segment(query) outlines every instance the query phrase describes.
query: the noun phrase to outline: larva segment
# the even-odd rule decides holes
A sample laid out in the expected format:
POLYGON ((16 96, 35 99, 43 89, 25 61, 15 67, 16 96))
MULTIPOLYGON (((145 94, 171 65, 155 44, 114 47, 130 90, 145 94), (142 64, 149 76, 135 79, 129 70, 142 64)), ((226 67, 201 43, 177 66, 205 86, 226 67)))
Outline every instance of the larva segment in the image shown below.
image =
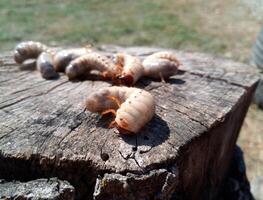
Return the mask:
POLYGON ((134 91, 130 91, 130 95, 128 97, 117 111, 116 117, 115 120, 118 126, 133 133, 137 133, 142 127, 151 120, 154 115, 155 111, 155 102, 153 96, 148 92, 144 90, 135 88, 130 88, 127 90, 132 90, 134 91))
POLYGON ((79 57, 71 62, 66 68, 66 74, 68 75, 69 79, 73 79, 84 75, 89 73, 93 70, 100 72, 101 75, 106 78, 113 78, 119 73, 119 69, 114 63, 112 60, 105 56, 95 52, 91 52, 79 57))
POLYGON ((25 60, 21 65, 20 63, 19 69, 22 70, 35 70, 36 68, 36 60, 35 59, 31 60, 33 59, 27 59, 29 60, 25 60))
MULTIPOLYGON (((114 122, 119 129, 120 130, 125 130, 131 133, 137 133, 145 124, 151 120, 154 115, 155 111, 155 102, 153 96, 148 92, 144 90, 136 88, 123 87, 113 86, 114 87, 109 87, 101 89, 94 93, 89 96, 86 101, 86 109, 92 112, 97 112, 103 114, 109 110, 113 110, 116 111, 116 116, 114 122), (120 108, 114 99, 107 97, 113 96, 121 103, 120 108)), ((120 132, 123 133, 128 133, 126 132, 120 132)))
POLYGON ((165 52, 158 52, 151 55, 145 58, 143 62, 144 72, 144 76, 147 76, 153 78, 168 78, 176 73, 180 64, 175 55, 171 52, 163 51, 165 52))
POLYGON ((14 57, 15 62, 19 64, 22 64, 25 60, 30 59, 36 59, 43 51, 47 51, 48 49, 49 48, 45 45, 39 42, 31 41, 25 41, 27 42, 22 42, 18 44, 15 48, 14 57))
POLYGON ((52 54, 47 52, 42 52, 38 58, 37 61, 37 69, 41 74, 42 77, 46 79, 53 79, 58 77, 59 76, 57 72, 55 71, 54 66, 54 62, 52 54))
POLYGON ((73 49, 68 49, 62 50, 55 54, 54 57, 54 62, 55 70, 59 72, 64 72, 67 65, 73 60, 83 55, 84 55, 90 51, 89 49, 85 48, 71 48, 73 49))
POLYGON ((95 92, 90 94, 86 100, 86 107, 88 111, 102 113, 107 110, 112 109, 117 110, 119 107, 118 103, 111 97, 118 99, 119 103, 122 103, 126 98, 125 93, 123 87, 120 87, 114 86, 112 87, 108 87, 100 89, 99 90, 95 92))
POLYGON ((115 57, 116 61, 116 65, 122 69, 122 71, 117 77, 117 78, 120 82, 120 84, 126 85, 131 86, 129 85, 134 85, 143 74, 143 67, 141 62, 140 59, 134 56, 124 53, 117 53, 115 57))

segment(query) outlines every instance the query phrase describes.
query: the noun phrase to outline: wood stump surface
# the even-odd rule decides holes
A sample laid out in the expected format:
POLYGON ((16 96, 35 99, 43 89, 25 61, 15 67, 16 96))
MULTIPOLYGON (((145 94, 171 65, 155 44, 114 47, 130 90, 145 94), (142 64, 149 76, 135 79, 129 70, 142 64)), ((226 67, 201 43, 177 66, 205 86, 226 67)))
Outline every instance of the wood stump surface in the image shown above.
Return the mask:
MULTIPOLYGON (((98 80, 70 81, 62 74, 58 80, 44 80, 37 71, 21 71, 15 63, 10 52, 5 53, 0 55, 0 179, 27 181, 34 179, 57 176, 61 179, 69 181, 75 188, 77 199, 180 199, 210 199, 215 197, 230 162, 238 134, 249 105, 258 80, 254 67, 201 53, 192 53, 173 50, 181 63, 179 72, 164 83, 157 80, 143 78, 135 86, 149 91, 155 98, 157 104, 155 117, 137 135, 128 136, 116 134, 116 130, 107 127, 112 119, 108 117, 101 117, 97 114, 85 111, 84 103, 87 96, 100 88, 111 85, 111 83, 98 80)), ((99 48, 100 52, 110 56, 114 53, 121 51, 144 57, 162 49, 143 47, 122 47, 107 45, 99 48)))

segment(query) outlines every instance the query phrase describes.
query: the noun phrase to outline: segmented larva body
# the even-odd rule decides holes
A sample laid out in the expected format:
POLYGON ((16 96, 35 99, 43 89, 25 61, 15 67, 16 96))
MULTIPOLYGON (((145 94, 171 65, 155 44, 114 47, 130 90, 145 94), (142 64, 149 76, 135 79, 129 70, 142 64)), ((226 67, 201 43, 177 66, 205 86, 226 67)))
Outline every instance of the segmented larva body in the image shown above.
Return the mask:
POLYGON ((153 78, 168 78, 176 73, 180 64, 180 63, 176 57, 172 52, 164 51, 162 52, 158 52, 151 55, 145 58, 143 62, 144 72, 144 76, 147 76, 153 78))
POLYGON ((129 87, 125 87, 113 86, 114 87, 109 87, 101 89, 93 93, 87 98, 86 103, 86 109, 92 112, 97 112, 103 114, 110 112, 115 113, 115 119, 114 121, 119 129, 121 130, 123 129, 132 133, 136 133, 144 127, 146 123, 150 121, 154 115, 155 111, 155 102, 153 96, 148 92, 144 90, 136 88, 129 87))
POLYGON ((120 75, 118 75, 117 79, 120 80, 121 84, 128 85, 132 85, 136 83, 139 78, 143 75, 144 71, 141 61, 139 58, 125 53, 117 53, 115 57, 115 61, 118 67, 120 67, 122 70, 120 75))
POLYGON ((14 56, 14 60, 19 64, 22 64, 25 60, 30 59, 36 59, 43 51, 47 51, 48 49, 49 48, 45 45, 39 42, 32 41, 28 41, 26 42, 22 42, 18 44, 15 48, 14 56))
POLYGON ((109 78, 113 78, 119 73, 119 69, 114 63, 112 60, 105 56, 95 52, 90 52, 73 60, 66 68, 66 74, 68 75, 69 79, 73 79, 86 74, 90 73, 90 71, 94 70, 99 71, 102 76, 109 78))
POLYGON ((67 65, 73 60, 83 55, 84 55, 90 51, 86 48, 71 48, 73 49, 68 49, 62 50, 55 54, 54 57, 54 63, 56 71, 60 72, 64 72, 67 65))
POLYGON ((32 70, 32 71, 36 69, 36 60, 35 59, 31 60, 32 59, 28 59, 26 60, 21 64, 19 65, 19 69, 22 70, 32 70))
POLYGON ((43 78, 48 79, 53 79, 58 77, 59 76, 57 72, 56 72, 54 68, 54 64, 53 55, 50 53, 46 52, 42 52, 39 56, 37 60, 37 69, 41 74, 43 78))

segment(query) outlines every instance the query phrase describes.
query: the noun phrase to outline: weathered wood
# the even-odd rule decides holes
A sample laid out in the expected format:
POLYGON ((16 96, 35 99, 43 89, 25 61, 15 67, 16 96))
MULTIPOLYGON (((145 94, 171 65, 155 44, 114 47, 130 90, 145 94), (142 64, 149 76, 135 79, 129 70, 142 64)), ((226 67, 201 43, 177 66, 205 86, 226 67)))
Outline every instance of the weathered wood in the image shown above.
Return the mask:
POLYGON ((234 154, 230 164, 230 166, 226 176, 223 182, 222 186, 218 199, 221 200, 231 199, 236 200, 242 200, 240 199, 247 200, 255 200, 252 194, 251 194, 249 181, 248 181, 246 173, 246 167, 244 159, 242 149, 241 151, 240 147, 236 146, 234 150, 234 154))
POLYGON ((23 183, 18 181, 12 182, 7 182, 3 180, 0 180, 0 197, 1 199, 10 200, 14 199, 29 200, 33 199, 36 200, 57 200, 61 199, 66 200, 73 200, 74 198, 74 188, 67 181, 63 181, 59 180, 56 178, 52 178, 50 179, 39 179, 23 183))
MULTIPOLYGON (((156 114, 151 122, 136 136, 118 136, 113 128, 108 130, 107 126, 111 119, 84 111, 84 100, 89 93, 109 84, 101 81, 89 81, 71 82, 63 75, 57 80, 51 81, 43 80, 37 72, 19 71, 8 52, 0 58, 3 62, 0 68, 0 88, 1 94, 0 101, 0 178, 27 180, 34 178, 57 176, 72 183, 77 191, 77 198, 114 199, 169 199, 175 192, 185 199, 211 199, 216 195, 229 164, 237 137, 258 79, 255 75, 255 70, 246 65, 200 53, 188 53, 175 51, 182 65, 178 74, 174 76, 166 83, 144 79, 135 86, 148 90, 155 96, 157 104, 156 114)), ((117 51, 123 51, 143 57, 161 49, 140 47, 124 48, 113 46, 104 46, 99 49, 104 53, 110 55, 117 51)))

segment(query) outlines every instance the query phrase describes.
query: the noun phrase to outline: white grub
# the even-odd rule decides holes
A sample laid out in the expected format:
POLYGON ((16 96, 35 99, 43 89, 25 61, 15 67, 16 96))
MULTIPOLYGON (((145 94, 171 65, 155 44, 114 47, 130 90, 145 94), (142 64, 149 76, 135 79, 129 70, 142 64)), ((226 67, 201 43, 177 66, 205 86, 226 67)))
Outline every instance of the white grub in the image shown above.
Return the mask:
POLYGON ((46 79, 53 79, 58 78, 59 75, 58 74, 55 70, 54 67, 54 62, 52 54, 47 52, 42 52, 39 56, 37 60, 37 69, 41 74, 42 77, 46 79))
POLYGON ((123 85, 129 85, 127 86, 133 85, 137 82, 139 78, 143 75, 144 71, 141 61, 139 58, 125 53, 117 53, 115 56, 115 62, 118 67, 121 68, 121 73, 116 77, 118 82, 123 85))
POLYGON ((95 52, 91 52, 79 57, 71 62, 70 63, 66 68, 66 73, 69 78, 70 79, 74 79, 90 73, 92 71, 97 71, 101 74, 100 75, 106 78, 111 78, 113 79, 119 72, 119 68, 115 65, 113 61, 107 57, 101 54, 95 52))
POLYGON ((26 60, 29 59, 36 59, 43 51, 47 51, 48 49, 49 48, 45 45, 39 42, 31 41, 25 41, 27 42, 22 42, 18 44, 15 48, 14 55, 14 59, 16 63, 21 64, 26 60))
POLYGON ((180 63, 174 54, 174 53, 166 51, 162 51, 164 52, 158 52, 151 55, 145 58, 143 62, 144 72, 144 76, 150 77, 153 78, 157 78, 166 79, 175 74, 176 74, 177 71, 180 64, 180 63))
POLYGON ((89 49, 84 47, 82 48, 77 48, 65 49, 57 52, 54 56, 54 62, 55 70, 59 72, 64 72, 67 65, 73 60, 88 53, 88 52, 92 50, 89 49))
POLYGON ((127 134, 127 132, 131 134, 137 133, 151 120, 154 115, 155 111, 155 104, 154 97, 148 92, 144 90, 136 88, 128 87, 113 86, 109 87, 103 88, 93 93, 89 96, 86 101, 86 109, 92 112, 97 112, 101 114, 112 113, 115 115, 114 123, 120 131, 120 133, 127 134))

